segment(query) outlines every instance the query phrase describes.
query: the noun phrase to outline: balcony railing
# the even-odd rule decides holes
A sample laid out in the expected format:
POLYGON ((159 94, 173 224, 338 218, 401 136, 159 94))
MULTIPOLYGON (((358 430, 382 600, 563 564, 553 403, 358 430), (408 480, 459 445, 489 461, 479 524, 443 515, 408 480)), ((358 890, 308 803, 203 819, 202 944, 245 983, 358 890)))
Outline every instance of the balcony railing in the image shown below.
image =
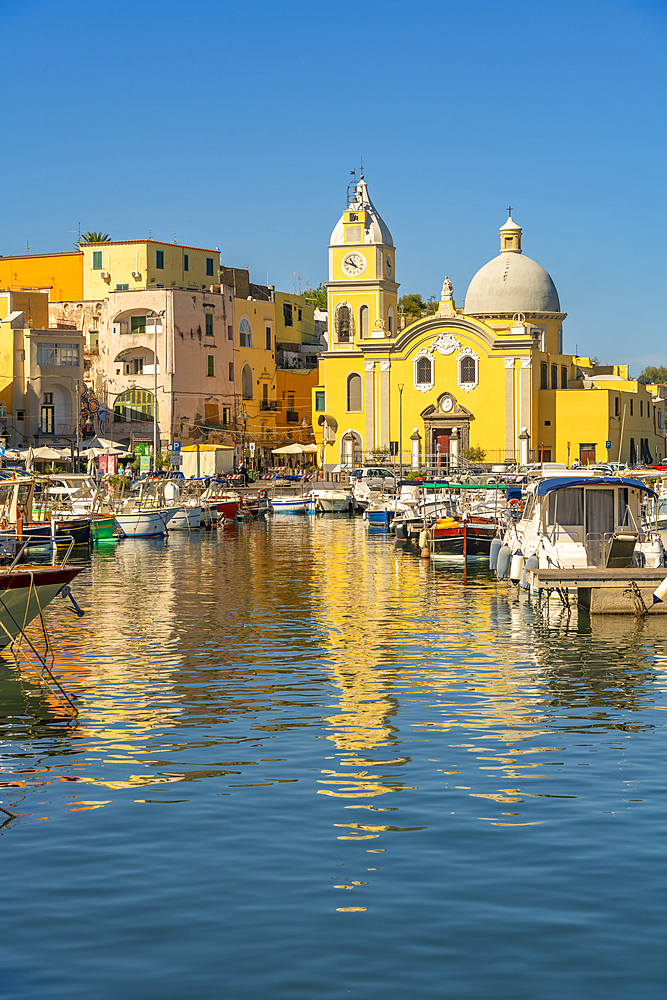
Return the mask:
POLYGON ((267 412, 276 412, 278 409, 278 401, 262 400, 260 403, 260 411, 267 412))

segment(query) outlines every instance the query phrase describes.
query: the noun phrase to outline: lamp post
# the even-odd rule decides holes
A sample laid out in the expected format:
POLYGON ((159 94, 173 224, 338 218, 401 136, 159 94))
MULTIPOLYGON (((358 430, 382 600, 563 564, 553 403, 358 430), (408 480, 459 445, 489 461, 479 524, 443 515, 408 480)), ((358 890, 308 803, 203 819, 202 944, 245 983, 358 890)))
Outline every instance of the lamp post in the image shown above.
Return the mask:
POLYGON ((80 401, 80 383, 78 379, 75 381, 76 401, 76 472, 79 473, 80 453, 80 436, 81 414, 80 410, 81 406, 80 401))
POLYGON ((242 459, 241 464, 245 465, 246 437, 246 433, 247 411, 244 401, 241 406, 241 414, 243 422, 242 443, 242 459))
POLYGON ((153 472, 157 472, 158 429, 158 406, 157 402, 158 384, 157 378, 158 368, 157 343, 158 341, 158 319, 166 314, 164 309, 159 312, 152 311, 148 314, 153 318, 154 332, 154 381, 153 404, 153 472))
POLYGON ((402 402, 402 396, 404 387, 404 383, 398 384, 399 394, 399 471, 399 483, 402 479, 402 402))

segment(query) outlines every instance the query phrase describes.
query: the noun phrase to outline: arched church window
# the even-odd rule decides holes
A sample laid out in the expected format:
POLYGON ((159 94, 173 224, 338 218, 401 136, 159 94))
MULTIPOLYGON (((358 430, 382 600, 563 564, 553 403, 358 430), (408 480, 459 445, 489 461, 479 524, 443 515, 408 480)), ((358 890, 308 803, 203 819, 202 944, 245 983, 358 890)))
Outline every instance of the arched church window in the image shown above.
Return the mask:
POLYGON ((359 334, 360 338, 365 339, 369 337, 369 309, 367 305, 361 305, 359 312, 359 334))
POLYGON ((347 305, 343 304, 337 307, 335 315, 335 319, 336 337, 339 342, 349 343, 351 338, 351 316, 350 309, 347 305))
POLYGON ((431 384, 433 380, 432 377, 432 359, 425 357, 417 359, 415 379, 417 385, 431 384))
POLYGON ((477 382, 477 364, 474 358, 465 355, 460 362, 460 376, 459 380, 460 384, 477 382))
POLYGON ((253 384, 252 370, 249 365, 244 365, 242 372, 242 398, 249 400, 253 398, 253 384))
POLYGON ((361 375, 354 373, 349 376, 347 382, 347 412, 360 412, 362 409, 362 380, 361 375))

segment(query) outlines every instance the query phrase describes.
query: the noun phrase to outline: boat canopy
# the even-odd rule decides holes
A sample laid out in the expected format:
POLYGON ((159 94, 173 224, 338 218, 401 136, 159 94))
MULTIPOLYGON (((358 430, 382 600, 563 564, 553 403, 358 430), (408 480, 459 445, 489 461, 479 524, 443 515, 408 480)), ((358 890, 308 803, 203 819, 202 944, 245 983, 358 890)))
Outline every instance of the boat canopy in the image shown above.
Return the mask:
POLYGON ((553 491, 571 487, 596 487, 600 485, 629 487, 641 490, 656 498, 656 492, 639 480, 631 478, 621 478, 613 476, 605 476, 593 478, 581 477, 543 479, 538 482, 535 492, 535 496, 542 497, 553 491))

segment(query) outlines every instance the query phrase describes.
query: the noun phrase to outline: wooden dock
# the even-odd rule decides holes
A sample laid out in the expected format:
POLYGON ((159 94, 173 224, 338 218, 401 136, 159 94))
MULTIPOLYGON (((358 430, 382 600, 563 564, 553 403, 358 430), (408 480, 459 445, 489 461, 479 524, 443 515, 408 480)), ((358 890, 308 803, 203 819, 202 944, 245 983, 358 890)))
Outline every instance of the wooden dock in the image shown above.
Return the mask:
POLYGON ((656 569, 641 568, 629 568, 537 569, 532 572, 533 588, 541 592, 552 590, 577 590, 577 604, 592 614, 641 614, 650 609, 651 614, 666 613, 667 603, 653 604, 653 593, 667 576, 667 567, 661 567, 656 569))

